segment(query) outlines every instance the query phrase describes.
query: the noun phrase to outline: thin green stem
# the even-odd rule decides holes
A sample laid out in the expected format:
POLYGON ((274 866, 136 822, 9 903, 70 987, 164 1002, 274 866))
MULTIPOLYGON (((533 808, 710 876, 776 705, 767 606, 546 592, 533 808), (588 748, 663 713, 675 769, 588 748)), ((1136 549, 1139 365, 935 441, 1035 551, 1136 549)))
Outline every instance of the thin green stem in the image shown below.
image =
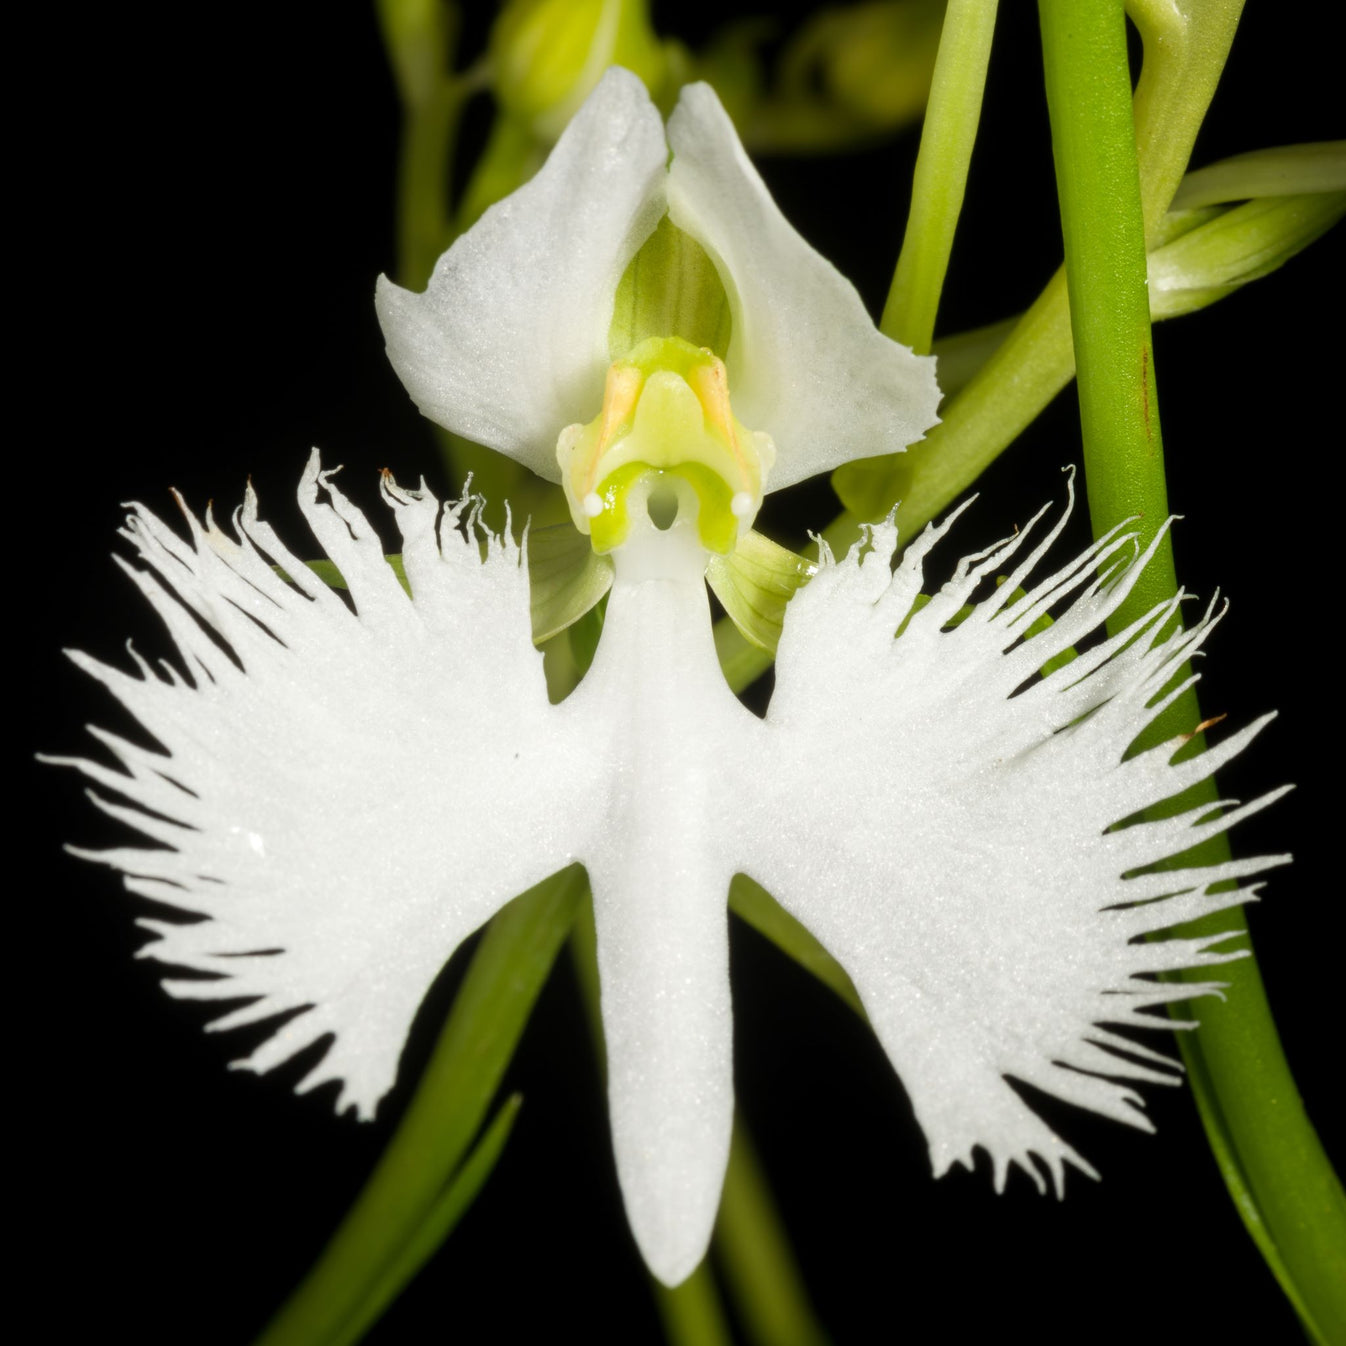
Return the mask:
MULTIPOLYGON (((1039 0, 1048 99, 1064 238, 1091 514, 1096 535, 1134 515, 1142 540, 1151 537, 1168 515, 1150 334, 1145 242, 1150 203, 1138 171, 1132 110, 1122 1, 1039 0)), ((1300 1102, 1271 1017, 1254 959, 1250 956, 1227 966, 1228 1000, 1202 1004, 1200 1029, 1179 1035, 1207 1135, 1240 1214, 1310 1335, 1319 1342, 1346 1340, 1346 1200, 1300 1102)), ((1166 543, 1110 625, 1117 629, 1177 591, 1171 551, 1166 543)), ((1200 722, 1195 693, 1189 691, 1152 726, 1154 739, 1165 739, 1200 722)), ((1192 924, 1189 934, 1214 936, 1228 927, 1228 916, 1192 924)), ((1209 862, 1228 856, 1227 847, 1211 847, 1193 859, 1209 862)), ((1216 802, 1213 785, 1182 803, 1216 802)), ((1178 183, 1164 184, 1165 207, 1178 183)))
POLYGON ((719 1293, 707 1264, 703 1262, 684 1282, 671 1288, 652 1280, 657 1308, 663 1325, 665 1337, 670 1346, 733 1346, 733 1338, 720 1301, 719 1293))
POLYGON ((968 170, 977 131, 997 9, 996 0, 950 0, 945 14, 913 179, 912 198, 903 243, 880 324, 880 331, 922 354, 930 352, 937 310, 964 195, 968 170))
POLYGON ((467 95, 466 86, 451 74, 460 23, 459 7, 448 0, 377 0, 381 33, 402 108, 403 128, 399 157, 395 216, 397 228, 397 278, 401 284, 418 289, 427 282, 436 259, 451 240, 448 188, 460 114, 467 95))
POLYGON ((258 1346, 322 1346, 343 1339, 342 1333, 404 1256, 464 1158, 484 1118, 554 959, 572 924, 588 881, 577 865, 549 879, 513 901, 492 922, 483 937, 406 1114, 367 1183, 314 1267, 258 1340, 258 1346))
POLYGON ((827 1336, 817 1322, 765 1174, 745 1125, 737 1118, 713 1246, 752 1346, 826 1346, 827 1336))
MULTIPOLYGON (((960 394, 941 409, 942 423, 903 454, 846 465, 832 479, 847 511, 858 519, 880 519, 900 501, 897 524, 907 538, 960 495, 1069 382, 1074 370, 1069 311, 1063 273, 1058 270, 1008 338, 960 394)), ((1144 62, 1135 95, 1135 126, 1142 199, 1145 204, 1146 238, 1151 238, 1177 188, 1228 53, 1242 0, 1131 0, 1130 9, 1145 40, 1144 62)), ((839 518, 837 527, 844 533, 854 526, 839 518)))

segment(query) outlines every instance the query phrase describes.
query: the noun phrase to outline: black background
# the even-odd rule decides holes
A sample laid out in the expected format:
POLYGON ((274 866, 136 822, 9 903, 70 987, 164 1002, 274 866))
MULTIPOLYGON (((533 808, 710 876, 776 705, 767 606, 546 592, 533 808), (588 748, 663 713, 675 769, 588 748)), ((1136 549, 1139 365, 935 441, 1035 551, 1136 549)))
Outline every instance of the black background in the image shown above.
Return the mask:
MULTIPOLYGON (((10 813, 15 905, 29 929, 10 944, 21 999, 10 1025, 25 1137, 10 1161, 34 1200, 17 1217, 35 1272, 13 1292, 39 1302, 52 1341, 116 1332, 141 1342, 246 1342, 311 1261, 385 1142, 463 970, 459 954, 422 1010, 396 1088, 371 1126, 333 1117, 331 1091, 293 1097, 294 1069, 263 1078, 225 1071, 248 1035, 203 1036, 205 1011, 162 995, 130 918, 147 909, 110 875, 61 854, 61 840, 97 845, 116 836, 82 801, 74 774, 27 766, 30 751, 81 752, 83 722, 113 723, 111 702, 59 656, 66 643, 114 660, 128 633, 148 652, 164 648, 153 619, 107 559, 127 499, 166 509, 166 487, 232 507, 249 472, 281 536, 302 537, 293 490, 310 444, 347 466, 344 486, 374 512, 374 469, 435 476, 430 438, 385 362, 371 302, 374 276, 393 267, 391 214, 398 113, 371 12, 360 4, 71 11, 28 48, 37 82, 23 133, 28 231, 11 278, 10 326, 28 356, 12 389, 11 590, 24 604, 8 653, 36 682, 19 700, 22 804, 10 813)), ((1295 1324, 1224 1194, 1186 1090, 1147 1090, 1156 1138, 1075 1113, 1062 1116, 1064 1132, 1105 1174, 1101 1185, 1074 1178, 1065 1203, 1039 1198, 1021 1175, 996 1199, 985 1170, 933 1182, 903 1094, 870 1036, 845 1008, 751 931, 735 926, 732 945, 739 1100, 772 1176, 820 1314, 838 1343, 1026 1332, 1042 1342, 1181 1341, 1198 1331, 1232 1340, 1294 1340, 1295 1324)), ((1197 594, 1228 593, 1233 610, 1210 644, 1202 705, 1239 723, 1275 706, 1282 718, 1226 775, 1225 793, 1244 798, 1291 779, 1306 787, 1240 830, 1239 853, 1291 849, 1298 859, 1249 918, 1293 1068, 1326 1142, 1342 1157, 1338 1030, 1339 884, 1329 879, 1341 689, 1338 656, 1323 633, 1338 603, 1326 553, 1339 528, 1340 236, 1222 305, 1157 329, 1156 360, 1181 578, 1197 594)), ((526 1098, 512 1142, 476 1207, 370 1341, 529 1340, 554 1330, 592 1341, 657 1341, 657 1319, 616 1195, 602 1096, 566 957, 561 958, 507 1078, 526 1098)), ((1033 8, 1006 4, 941 331, 993 320, 1028 303, 1060 256, 1033 8)), ((1252 5, 1194 162, 1266 145, 1342 134, 1332 35, 1288 31, 1285 6, 1252 5)), ((761 168, 790 218, 880 306, 906 205, 914 132, 875 152, 827 161, 764 160, 761 168)), ((954 545, 966 552, 1063 495, 1059 467, 1079 459, 1075 399, 1068 392, 993 469, 954 545)), ((825 523, 833 504, 791 492, 778 518, 825 523)), ((662 27, 695 39, 709 21, 655 7, 662 27)))

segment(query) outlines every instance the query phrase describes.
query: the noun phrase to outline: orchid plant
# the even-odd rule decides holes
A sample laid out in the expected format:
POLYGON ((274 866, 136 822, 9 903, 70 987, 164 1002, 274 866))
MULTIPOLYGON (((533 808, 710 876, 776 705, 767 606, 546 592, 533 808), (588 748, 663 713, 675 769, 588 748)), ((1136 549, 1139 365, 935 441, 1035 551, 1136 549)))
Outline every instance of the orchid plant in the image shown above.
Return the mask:
MULTIPOLYGON (((395 1082, 409 1028, 433 980, 471 933, 493 919, 405 1129, 332 1248, 266 1335, 266 1341, 355 1341, 454 1226, 499 1155, 517 1104, 475 1135, 558 941, 577 920, 582 960, 588 893, 615 1166, 635 1244, 662 1286, 697 1286, 731 1161, 734 1109, 727 910, 736 909, 858 1006, 907 1092, 937 1175, 985 1151, 998 1190, 1014 1164, 1043 1190, 1093 1166, 1008 1081, 1144 1129, 1142 1084, 1171 1082, 1176 1063, 1134 1032, 1160 1023, 1154 1010, 1216 994, 1248 951, 1229 941, 1260 874, 1289 857, 1231 858, 1211 846, 1284 790, 1233 807, 1200 790, 1271 718, 1233 729, 1204 751, 1189 665, 1223 614, 1214 602, 1182 624, 1163 501, 1148 323, 1217 298, 1305 244, 1342 212, 1339 158, 1320 155, 1297 192, 1248 190, 1256 170, 1178 184, 1222 57, 1189 50, 1180 108, 1160 72, 1131 99, 1118 6, 1080 36, 1046 0, 1043 27, 1068 270, 1019 324, 971 340, 966 385, 944 411, 931 340, 990 46, 994 6, 951 3, 943 25, 907 236, 883 322, 876 328, 851 284, 798 235, 769 196, 713 86, 679 84, 667 123, 638 76, 594 56, 632 6, 604 6, 583 63, 592 90, 534 129, 557 139, 538 171, 480 211, 438 259, 425 291, 380 280, 376 306, 391 365, 426 418, 557 486, 563 509, 487 524, 482 497, 381 480, 400 541, 394 557, 315 450, 299 484, 299 508, 319 548, 275 530, 251 486, 229 524, 182 504, 180 532, 137 505, 123 530, 138 563, 122 566, 171 633, 178 664, 135 659, 135 672, 77 655, 159 745, 95 730, 114 762, 76 758, 100 808, 150 841, 83 853, 124 873, 130 891, 198 919, 143 917, 175 997, 237 1002, 210 1027, 267 1026, 244 1066, 264 1072, 326 1041, 297 1087, 336 1084, 335 1106, 369 1119, 395 1082), (957 545, 960 510, 944 509, 998 446, 976 427, 999 392, 1007 440, 1071 371, 1078 364, 1093 543, 1073 557, 1058 552, 1075 489, 934 583, 927 575, 957 545), (800 555, 754 528, 769 493, 827 472, 850 510, 800 555), (1227 201, 1294 195, 1299 214, 1237 221, 1261 251, 1230 240, 1227 201), (775 684, 762 717, 734 695, 775 657, 775 684), (466 1064, 489 1017, 506 1026, 486 1065, 466 1064), (1187 130, 1147 156, 1147 115, 1187 130), (1092 107, 1083 79, 1111 69, 1111 94, 1092 107), (1098 142, 1123 146, 1120 179, 1098 142)), ((1325 1337, 1331 1304, 1278 1245, 1268 1256, 1310 1331, 1325 1337)), ((424 40, 394 4, 388 29, 395 66, 424 40)), ((1233 26, 1214 6, 1187 20, 1217 47, 1233 26)))

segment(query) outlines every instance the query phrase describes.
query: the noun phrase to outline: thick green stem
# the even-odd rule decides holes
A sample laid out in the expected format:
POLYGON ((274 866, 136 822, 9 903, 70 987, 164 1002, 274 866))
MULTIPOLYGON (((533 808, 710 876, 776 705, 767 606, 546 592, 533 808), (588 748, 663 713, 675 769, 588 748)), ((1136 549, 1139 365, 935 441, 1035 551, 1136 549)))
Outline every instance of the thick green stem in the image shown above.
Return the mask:
MULTIPOLYGON (((943 420, 923 442, 894 457, 847 465, 834 474, 834 483, 848 511, 858 518, 880 519, 900 500, 897 523, 907 537, 960 495, 1068 383, 1074 371, 1069 315, 1063 273, 1057 272, 1013 332, 964 390, 941 410, 943 420)), ((1132 0, 1130 8, 1145 39, 1145 58, 1135 97, 1135 133, 1147 238, 1152 237, 1180 181, 1225 60, 1241 8, 1241 0, 1132 0)))
MULTIPOLYGON (((1088 498, 1095 537, 1134 515, 1141 546, 1146 546, 1169 515, 1155 382, 1147 284, 1147 266, 1122 0, 1098 0, 1087 7, 1040 0, 1047 93, 1062 224, 1088 498)), ((1142 579, 1111 623, 1118 630, 1177 590, 1170 538, 1166 536, 1142 579)))
MULTIPOLYGON (((1100 0, 1084 6, 1069 0, 1040 0, 1046 80, 1063 231, 1091 513, 1096 534, 1133 515, 1142 539, 1153 536, 1167 512, 1146 287, 1146 226, 1155 200, 1165 209, 1177 184, 1167 160, 1162 183, 1146 194, 1137 166, 1136 145, 1148 143, 1133 125, 1122 0, 1100 0)), ((1202 1003, 1200 1029, 1179 1035, 1207 1135, 1240 1214, 1310 1335, 1319 1342, 1346 1340, 1346 1200, 1300 1102, 1268 1008, 1255 961, 1250 956, 1227 966, 1228 1000, 1202 1003)), ((1177 591, 1171 551, 1166 543, 1111 624, 1115 630, 1177 591)), ((1201 719, 1194 692, 1188 692, 1152 728, 1155 739, 1193 728, 1201 719)), ((1191 934, 1216 934, 1229 926, 1227 916, 1193 924, 1191 934)), ((1183 803, 1216 802, 1213 785, 1183 803)), ((1227 857, 1227 848, 1210 848, 1197 862, 1227 857)))
POLYGON ((978 126, 997 7, 996 0, 951 0, 946 10, 913 180, 912 197, 903 243, 879 327, 885 334, 923 354, 930 352, 938 306, 964 195, 967 175, 978 126))

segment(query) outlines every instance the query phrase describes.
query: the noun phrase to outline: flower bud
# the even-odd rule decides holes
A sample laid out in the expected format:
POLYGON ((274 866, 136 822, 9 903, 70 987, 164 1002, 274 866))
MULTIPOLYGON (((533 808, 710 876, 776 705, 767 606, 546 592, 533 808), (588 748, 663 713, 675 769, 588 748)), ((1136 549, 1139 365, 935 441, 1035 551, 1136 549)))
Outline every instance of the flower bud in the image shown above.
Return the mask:
POLYGON ((494 92, 507 114, 525 124, 539 140, 552 143, 610 65, 619 65, 633 71, 655 92, 664 76, 665 57, 649 21, 648 7, 644 0, 511 0, 502 11, 492 33, 490 49, 494 73, 494 92))

